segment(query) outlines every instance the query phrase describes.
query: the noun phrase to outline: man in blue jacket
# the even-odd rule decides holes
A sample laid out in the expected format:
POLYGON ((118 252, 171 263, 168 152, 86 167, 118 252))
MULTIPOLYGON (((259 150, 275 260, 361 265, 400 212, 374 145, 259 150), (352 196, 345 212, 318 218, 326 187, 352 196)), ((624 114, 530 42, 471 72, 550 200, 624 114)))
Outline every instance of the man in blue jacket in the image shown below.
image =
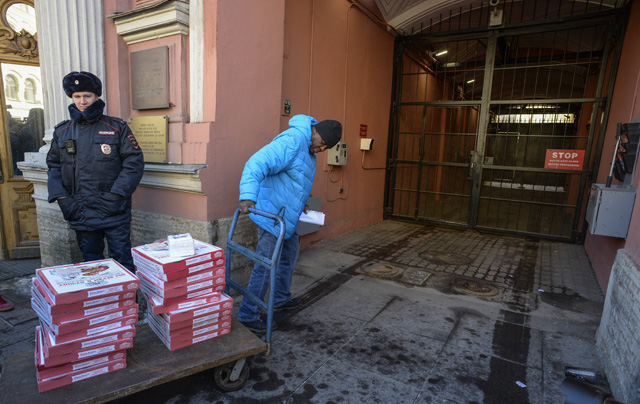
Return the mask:
MULTIPOLYGON (((305 209, 312 187, 316 169, 316 154, 334 146, 341 139, 342 127, 338 121, 326 120, 319 123, 312 117, 304 115, 296 115, 289 120, 290 128, 274 138, 272 142, 263 147, 247 161, 241 178, 239 210, 246 215, 250 207, 280 215, 284 220, 286 229, 279 265, 276 271, 276 283, 273 287, 275 310, 291 309, 300 305, 300 300, 291 296, 290 288, 294 269, 298 258, 299 248, 299 238, 296 232, 299 217, 305 209)), ((251 218, 258 226, 258 241, 256 253, 271 259, 279 234, 279 226, 274 226, 274 221, 264 217, 251 214, 251 218)), ((260 332, 266 330, 266 322, 260 315, 259 308, 248 299, 243 299, 237 319, 251 330, 260 332)), ((258 263, 253 268, 247 289, 259 298, 263 300, 270 282, 268 269, 258 263)))
POLYGON ((88 72, 72 72, 62 79, 65 92, 74 102, 68 106, 71 120, 63 121, 55 127, 51 146, 47 155, 49 203, 57 201, 64 217, 76 233, 76 238, 85 262, 103 259, 104 241, 106 236, 109 256, 130 270, 134 271, 131 249, 130 231, 131 213, 131 196, 142 178, 144 169, 143 153, 127 123, 121 119, 103 115, 105 103, 99 98, 102 92, 102 84, 99 78, 88 72))

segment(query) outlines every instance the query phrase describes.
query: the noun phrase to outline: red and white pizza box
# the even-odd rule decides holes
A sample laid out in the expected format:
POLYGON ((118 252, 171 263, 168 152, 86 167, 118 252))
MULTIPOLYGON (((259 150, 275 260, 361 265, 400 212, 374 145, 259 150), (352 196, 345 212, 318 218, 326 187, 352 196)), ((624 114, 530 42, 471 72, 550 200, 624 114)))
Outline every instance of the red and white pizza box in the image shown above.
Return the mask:
MULTIPOLYGON (((163 321, 168 324, 171 329, 175 329, 185 327, 189 327, 193 325, 218 318, 222 318, 231 315, 232 309, 222 309, 222 310, 209 314, 180 321, 171 321, 165 317, 162 318, 163 321)), ((163 313, 159 316, 163 316, 167 313, 163 313)))
POLYGON ((40 305, 44 311, 52 316, 63 313, 80 312, 92 309, 98 307, 104 307, 115 303, 119 303, 121 308, 131 304, 135 303, 136 291, 125 292, 102 297, 94 299, 90 299, 68 304, 55 305, 48 293, 52 293, 36 278, 32 278, 32 296, 40 298, 38 299, 47 305, 40 305))
POLYGON ((126 368, 126 359, 120 359, 118 360, 112 361, 100 364, 87 368, 68 373, 65 375, 48 378, 44 378, 36 371, 38 390, 40 393, 77 382, 90 378, 126 368))
POLYGON ((167 241, 143 245, 141 246, 132 248, 132 253, 135 265, 145 266, 165 273, 182 270, 204 262, 219 259, 224 259, 224 250, 219 247, 202 242, 198 240, 194 240, 194 254, 187 257, 171 257, 167 241))
POLYGON ((43 363, 45 367, 55 366, 90 358, 117 351, 128 349, 133 346, 133 339, 127 339, 123 340, 120 340, 115 343, 91 349, 74 352, 65 355, 55 356, 43 356, 43 363))
POLYGON ((227 308, 229 309, 224 309, 208 314, 196 317, 185 319, 180 321, 172 320, 168 317, 164 317, 167 313, 163 313, 159 315, 153 315, 160 317, 159 320, 161 319, 163 323, 166 323, 169 330, 172 331, 176 329, 187 327, 192 327, 194 328, 198 325, 208 321, 215 321, 213 320, 224 318, 232 314, 232 308, 227 308))
POLYGON ((150 272, 143 269, 139 268, 137 274, 143 273, 148 278, 155 284, 163 288, 163 289, 176 288, 200 282, 215 277, 225 277, 225 267, 219 267, 217 268, 209 268, 191 275, 185 273, 185 276, 171 281, 168 281, 163 277, 155 273, 150 272))
POLYGON ((43 379, 66 375, 66 374, 104 363, 116 360, 126 359, 126 350, 118 351, 88 359, 67 363, 59 366, 44 368, 46 367, 40 367, 38 363, 38 344, 36 344, 36 365, 38 373, 43 379))
MULTIPOLYGON (((40 335, 36 342, 38 345, 38 368, 49 368, 100 356, 131 348, 133 345, 133 338, 121 340, 115 343, 99 347, 74 352, 69 354, 58 356, 46 356, 44 352, 44 336, 40 335)), ((37 333, 42 335, 42 330, 37 327, 37 333)))
POLYGON ((226 315, 228 311, 232 310, 233 306, 233 299, 224 293, 220 293, 220 297, 218 301, 214 302, 204 303, 196 306, 173 310, 160 314, 167 323, 181 322, 200 317, 216 314, 226 315))
POLYGON ((36 276, 47 289, 52 292, 50 296, 54 305, 71 303, 126 292, 134 292, 140 287, 138 278, 113 259, 101 260, 76 264, 37 269, 36 276))
POLYGON ((70 373, 75 372, 116 360, 126 360, 126 350, 122 350, 85 360, 77 361, 54 367, 48 368, 38 368, 37 371, 38 378, 47 379, 64 376, 70 373))
POLYGON ((162 343, 171 351, 195 344, 201 342, 224 335, 230 333, 230 328, 225 328, 198 336, 198 337, 190 339, 175 341, 168 340, 161 336, 160 332, 154 328, 153 323, 149 323, 150 326, 159 338, 162 343))
POLYGON ((111 310, 122 309, 126 308, 135 304, 135 299, 119 300, 114 302, 70 312, 65 312, 53 314, 51 312, 51 307, 57 307, 55 306, 50 306, 45 299, 40 293, 35 286, 32 286, 32 297, 44 314, 46 314, 52 323, 60 323, 60 322, 73 320, 85 317, 94 316, 104 313, 111 310))
POLYGON ((131 325, 122 327, 94 336, 90 336, 75 340, 62 343, 56 343, 56 336, 46 327, 42 327, 44 352, 45 356, 59 356, 68 354, 74 351, 78 351, 91 348, 95 348, 109 344, 116 343, 120 340, 134 338, 135 334, 135 325, 131 325))
POLYGON ((93 327, 83 329, 65 334, 55 334, 55 329, 49 324, 41 320, 39 321, 43 327, 47 327, 50 332, 56 335, 56 343, 62 343, 69 342, 89 336, 95 336, 99 334, 107 332, 111 330, 129 325, 135 325, 138 321, 138 315, 136 314, 124 317, 93 327))
POLYGON ((91 316, 56 322, 41 309, 36 300, 32 298, 31 303, 32 307, 36 312, 41 320, 48 325, 56 335, 68 334, 78 330, 87 329, 115 321, 125 317, 134 316, 137 318, 139 306, 135 304, 122 308, 111 309, 91 316))
POLYGON ((210 302, 216 302, 220 300, 219 292, 224 290, 224 285, 218 285, 220 286, 200 290, 180 297, 165 299, 159 296, 152 291, 143 287, 142 290, 148 301, 152 304, 153 314, 158 314, 173 310, 181 309, 191 307, 210 302))
POLYGON ((152 318, 163 332, 167 335, 172 335, 178 333, 183 333, 197 330, 216 324, 228 322, 230 323, 230 314, 224 315, 220 315, 218 312, 211 315, 188 320, 180 322, 168 323, 160 315, 150 315, 149 318, 152 318))
POLYGON ((194 329, 180 329, 170 333, 162 329, 162 325, 158 323, 156 319, 149 318, 149 323, 153 322, 157 334, 169 342, 196 338, 209 333, 230 327, 231 321, 229 318, 221 322, 216 322, 208 324, 200 328, 194 329))
POLYGON ((183 269, 166 273, 162 270, 146 262, 139 260, 133 262, 139 272, 141 270, 148 274, 154 275, 158 278, 168 282, 178 281, 180 280, 207 270, 211 270, 218 275, 224 274, 226 270, 224 257, 214 260, 208 261, 183 269))
POLYGON ((203 295, 201 295, 194 299, 182 301, 168 305, 164 305, 160 299, 160 298, 151 293, 146 293, 143 289, 143 292, 149 304, 149 312, 153 314, 160 314, 177 310, 183 310, 193 308, 211 303, 215 303, 221 301, 221 292, 213 292, 203 295))
POLYGON ((224 289, 225 281, 225 275, 210 276, 200 280, 201 281, 173 288, 164 288, 161 281, 154 277, 146 275, 141 271, 137 272, 141 282, 146 288, 164 299, 173 298, 186 295, 193 292, 211 287, 222 286, 224 289))

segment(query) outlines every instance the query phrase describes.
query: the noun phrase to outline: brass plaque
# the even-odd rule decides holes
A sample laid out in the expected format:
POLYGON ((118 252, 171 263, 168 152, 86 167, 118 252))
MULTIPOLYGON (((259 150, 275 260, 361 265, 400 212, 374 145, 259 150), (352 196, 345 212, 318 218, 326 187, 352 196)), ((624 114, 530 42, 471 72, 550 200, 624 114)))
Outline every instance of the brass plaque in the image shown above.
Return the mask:
POLYGON ((132 131, 141 147, 143 152, 145 162, 156 163, 167 163, 167 137, 168 121, 166 116, 144 116, 142 117, 132 117, 131 126, 132 131))
POLYGON ((135 110, 169 108, 169 82, 168 59, 168 45, 130 53, 132 108, 135 110))

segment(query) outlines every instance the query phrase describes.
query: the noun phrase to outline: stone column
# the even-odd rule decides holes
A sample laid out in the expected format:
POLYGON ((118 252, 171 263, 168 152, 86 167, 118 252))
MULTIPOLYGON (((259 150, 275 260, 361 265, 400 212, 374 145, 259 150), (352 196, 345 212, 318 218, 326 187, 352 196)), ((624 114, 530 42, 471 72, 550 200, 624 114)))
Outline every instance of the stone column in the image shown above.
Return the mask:
POLYGON ((45 145, 36 153, 26 153, 24 162, 18 163, 25 179, 35 184, 33 197, 36 204, 42 265, 49 266, 72 263, 81 261, 81 255, 75 240, 75 234, 64 219, 56 203, 48 203, 46 154, 49 149, 52 138, 53 129, 58 122, 69 118, 67 107, 71 102, 62 89, 62 79, 69 71, 80 70, 89 71, 100 77, 105 88, 105 65, 104 36, 102 0, 69 0, 61 1, 35 0, 41 75, 43 88, 43 99, 45 119, 45 145))

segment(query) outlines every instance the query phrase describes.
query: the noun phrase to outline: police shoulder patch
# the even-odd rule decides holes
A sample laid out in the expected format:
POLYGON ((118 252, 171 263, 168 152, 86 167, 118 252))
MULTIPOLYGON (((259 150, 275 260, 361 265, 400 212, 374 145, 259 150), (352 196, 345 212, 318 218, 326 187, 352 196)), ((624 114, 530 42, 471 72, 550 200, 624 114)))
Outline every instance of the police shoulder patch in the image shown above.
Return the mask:
POLYGON ((129 134, 127 137, 127 138, 131 144, 135 149, 138 149, 139 147, 139 145, 134 135, 133 134, 129 134))

